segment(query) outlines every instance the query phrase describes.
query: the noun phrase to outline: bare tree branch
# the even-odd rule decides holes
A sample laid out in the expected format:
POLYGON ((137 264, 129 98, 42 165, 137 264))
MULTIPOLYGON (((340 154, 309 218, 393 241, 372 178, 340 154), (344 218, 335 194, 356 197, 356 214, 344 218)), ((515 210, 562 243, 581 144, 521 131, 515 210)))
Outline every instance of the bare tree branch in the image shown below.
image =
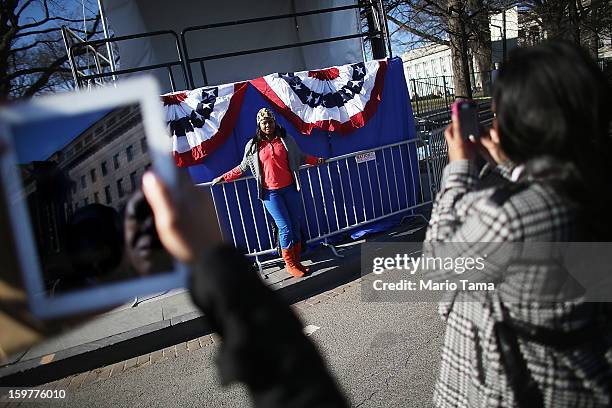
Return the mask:
POLYGON ((95 18, 88 18, 84 20, 82 19, 72 19, 61 17, 49 17, 37 22, 25 25, 20 27, 20 29, 28 29, 38 27, 53 21, 58 21, 76 23, 83 23, 83 21, 90 22, 95 21, 95 18))
POLYGON ((27 0, 22 6, 15 14, 16 17, 20 17, 23 11, 33 3, 33 0, 27 0))
POLYGON ((85 30, 80 30, 76 28, 83 20, 68 16, 57 15, 62 8, 54 3, 47 0, 41 3, 44 8, 43 16, 37 21, 26 24, 20 23, 18 14, 25 13, 39 3, 33 0, 20 4, 15 0, 4 0, 0 5, 0 99, 28 97, 46 91, 71 88, 68 82, 70 70, 65 49, 58 34, 60 28, 49 26, 55 22, 64 22, 73 29, 80 32, 85 40, 89 40, 99 34, 100 19, 99 15, 94 18, 89 17, 85 18, 85 23, 89 23, 85 30))
POLYGON ((13 48, 8 52, 12 54, 28 50, 33 48, 40 44, 44 44, 53 43, 57 42, 59 40, 38 40, 33 43, 19 48, 13 48))
POLYGON ((52 28, 41 30, 32 31, 19 33, 14 36, 14 38, 21 38, 26 37, 32 35, 44 34, 61 31, 61 28, 55 27, 56 28, 52 28))
MULTIPOLYGON (((64 56, 53 63, 29 88, 25 91, 23 96, 27 98, 32 96, 42 88, 48 81, 51 76, 54 75, 67 60, 67 56, 64 56)), ((69 72, 71 71, 68 69, 66 70, 69 72)))
MULTIPOLYGON (((49 71, 51 67, 55 70, 62 70, 59 68, 63 63, 67 62, 67 56, 62 56, 64 57, 59 58, 55 61, 49 66, 31 68, 19 70, 13 73, 8 75, 8 79, 14 79, 21 76, 32 75, 32 74, 43 73, 49 71)), ((70 69, 66 68, 64 72, 70 72, 70 69)))
POLYGON ((443 45, 450 45, 450 42, 441 38, 432 35, 417 29, 413 28, 398 20, 391 16, 388 16, 388 19, 397 25, 401 29, 423 38, 435 43, 443 45))

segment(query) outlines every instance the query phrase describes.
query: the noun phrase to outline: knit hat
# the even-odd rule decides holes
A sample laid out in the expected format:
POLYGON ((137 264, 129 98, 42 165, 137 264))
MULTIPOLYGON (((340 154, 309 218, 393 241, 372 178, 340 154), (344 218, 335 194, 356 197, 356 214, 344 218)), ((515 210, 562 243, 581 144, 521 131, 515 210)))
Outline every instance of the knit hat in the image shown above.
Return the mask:
POLYGON ((270 109, 266 108, 262 108, 258 111, 256 119, 258 127, 259 125, 264 119, 269 118, 275 121, 275 117, 273 113, 270 109))

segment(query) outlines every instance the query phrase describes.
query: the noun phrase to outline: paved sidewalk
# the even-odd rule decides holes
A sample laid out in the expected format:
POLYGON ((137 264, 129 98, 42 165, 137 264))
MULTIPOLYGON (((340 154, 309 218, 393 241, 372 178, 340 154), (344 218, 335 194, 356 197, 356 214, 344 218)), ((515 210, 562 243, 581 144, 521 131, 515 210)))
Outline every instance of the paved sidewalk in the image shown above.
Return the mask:
MULTIPOLYGON (((65 390, 71 394, 92 383, 117 377, 126 373, 153 365, 159 362, 176 358, 214 344, 220 344, 221 339, 215 332, 152 352, 137 356, 125 361, 120 361, 116 363, 65 377, 37 387, 42 390, 65 390)), ((354 289, 361 284, 361 278, 352 281, 317 295, 311 298, 294 303, 292 306, 297 314, 318 304, 328 301, 344 294, 350 289, 354 289)), ((315 326, 305 326, 304 331, 307 336, 311 335, 319 328, 315 326)), ((0 408, 4 399, 0 396, 0 408)))
MULTIPOLYGON (((212 342, 215 338, 207 323, 184 289, 180 289, 139 299, 137 305, 127 304, 108 312, 80 327, 46 341, 18 355, 11 356, 0 369, 0 386, 31 386, 49 382, 79 373, 95 372, 96 376, 110 374, 106 369, 122 364, 121 370, 127 370, 133 365, 144 364, 145 355, 148 361, 160 357, 164 349, 178 353, 206 342, 212 342)), ((291 304, 307 299, 312 302, 324 292, 352 281, 360 277, 360 245, 364 242, 422 241, 425 224, 421 221, 413 221, 387 231, 335 246, 342 258, 335 257, 330 249, 321 246, 306 254, 304 264, 311 267, 314 272, 305 278, 297 279, 287 274, 280 263, 264 270, 264 282, 277 291, 291 304)))

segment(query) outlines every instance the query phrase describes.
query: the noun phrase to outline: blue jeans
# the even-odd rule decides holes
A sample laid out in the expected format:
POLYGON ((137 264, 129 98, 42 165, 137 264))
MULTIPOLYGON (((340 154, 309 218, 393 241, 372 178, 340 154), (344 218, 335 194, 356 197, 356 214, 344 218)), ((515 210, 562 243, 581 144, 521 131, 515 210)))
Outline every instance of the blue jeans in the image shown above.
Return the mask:
POLYGON ((282 249, 287 249, 299 242, 301 237, 300 230, 300 224, 302 204, 299 192, 297 192, 295 183, 286 187, 274 190, 264 190, 263 199, 263 203, 267 211, 273 218, 279 230, 280 244, 282 249))

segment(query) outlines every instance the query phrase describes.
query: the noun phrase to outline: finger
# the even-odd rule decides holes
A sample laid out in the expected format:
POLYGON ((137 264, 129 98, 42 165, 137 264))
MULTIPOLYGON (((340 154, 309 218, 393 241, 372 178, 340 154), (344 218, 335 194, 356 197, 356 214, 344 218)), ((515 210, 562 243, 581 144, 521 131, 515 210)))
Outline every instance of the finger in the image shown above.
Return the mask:
POLYGON ((490 150, 494 148, 495 147, 495 143, 492 138, 490 132, 494 131, 495 130, 491 129, 487 132, 483 133, 480 139, 481 144, 488 150, 490 150))
POLYGON ((446 128, 444 132, 444 135, 447 142, 449 143, 453 141, 453 130, 452 125, 449 124, 446 128))
POLYGON ((177 205, 182 204, 173 202, 171 194, 167 187, 158 176, 151 172, 147 172, 143 177, 143 191, 153 211, 156 228, 159 237, 162 243, 171 255, 184 262, 192 262, 194 254, 191 247, 185 239, 184 232, 185 226, 179 226, 178 211, 182 211, 177 205))
POLYGON ((497 150, 498 148, 496 144, 489 135, 488 133, 483 135, 480 139, 480 145, 482 146, 480 152, 485 159, 493 164, 497 163, 497 150))
POLYGON ((491 128, 488 135, 491 139, 491 140, 494 144, 499 145, 500 143, 499 133, 497 129, 495 128, 491 128))
POLYGON ((490 150, 495 147, 495 145, 489 137, 485 137, 480 139, 481 144, 488 150, 490 150))
POLYGON ((453 113, 451 119, 451 125, 454 137, 460 138, 462 137, 460 127, 460 122, 459 118, 457 114, 453 113))
POLYGON ((173 207, 169 192, 158 176, 151 172, 148 172, 143 175, 143 191, 147 200, 153 211, 156 225, 160 237, 163 236, 167 229, 172 225, 174 217, 173 207))

